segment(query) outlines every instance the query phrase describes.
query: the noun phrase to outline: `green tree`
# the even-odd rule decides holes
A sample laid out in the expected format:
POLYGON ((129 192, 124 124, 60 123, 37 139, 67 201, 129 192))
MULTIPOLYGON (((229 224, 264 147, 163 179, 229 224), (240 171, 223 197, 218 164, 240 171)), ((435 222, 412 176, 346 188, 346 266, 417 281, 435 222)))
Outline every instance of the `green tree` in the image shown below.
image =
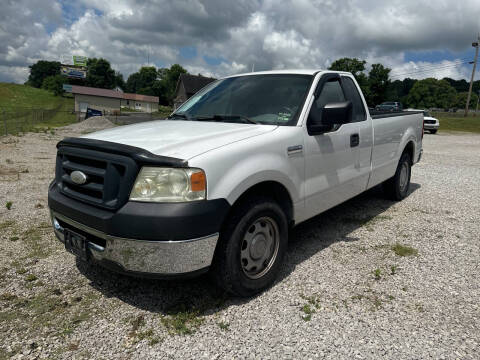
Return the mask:
POLYGON ((356 77, 365 70, 366 61, 357 59, 358 58, 342 58, 336 60, 330 65, 329 70, 350 72, 356 77))
POLYGON ((387 99, 387 89, 390 82, 389 79, 389 74, 391 69, 385 67, 381 64, 373 64, 368 76, 368 86, 370 92, 368 98, 367 103, 371 106, 377 105, 383 102, 387 99))
POLYGON ((357 81, 366 99, 367 99, 370 92, 368 85, 368 79, 364 72, 365 70, 366 61, 355 58, 343 58, 335 60, 330 66, 328 70, 340 71, 344 71, 352 73, 357 81))
POLYGON ((87 86, 95 87, 99 88, 112 89, 116 86, 116 76, 115 72, 111 67, 110 63, 106 60, 102 58, 89 58, 87 61, 87 74, 85 82, 87 86))
POLYGON ((188 72, 182 66, 178 64, 175 64, 170 67, 166 73, 166 76, 160 81, 163 81, 167 92, 166 95, 169 103, 171 104, 173 103, 173 99, 175 95, 175 91, 178 80, 181 74, 185 74, 188 72))
POLYGON ((432 108, 448 108, 455 104, 456 93, 455 89, 445 80, 439 80, 432 78, 429 78, 417 81, 409 93, 407 97, 408 106, 421 109, 432 108))
MULTIPOLYGON (((464 92, 461 92, 456 95, 454 102, 452 106, 457 108, 460 109, 464 109, 466 106, 466 104, 468 96, 468 91, 464 92)), ((474 93, 472 93, 470 99, 469 108, 475 110, 478 99, 478 96, 474 93)))
POLYGON ((60 66, 61 66, 60 62, 41 60, 30 66, 30 73, 28 79, 27 84, 34 87, 39 88, 42 86, 44 79, 50 76, 60 75, 60 66))
POLYGON ((47 77, 43 80, 42 87, 44 89, 52 92, 56 96, 62 95, 63 93, 63 84, 67 82, 67 78, 61 75, 54 75, 56 76, 51 76, 47 77))
POLYGON ((447 77, 442 79, 446 81, 458 92, 467 92, 469 89, 469 84, 465 79, 455 80, 451 78, 450 78, 447 77))
POLYGON ((125 87, 127 92, 137 93, 147 95, 158 96, 160 104, 167 105, 172 103, 178 79, 181 73, 188 73, 183 67, 177 64, 173 64, 170 68, 161 68, 157 70, 155 67, 143 67, 137 72, 130 75, 127 80, 125 87))

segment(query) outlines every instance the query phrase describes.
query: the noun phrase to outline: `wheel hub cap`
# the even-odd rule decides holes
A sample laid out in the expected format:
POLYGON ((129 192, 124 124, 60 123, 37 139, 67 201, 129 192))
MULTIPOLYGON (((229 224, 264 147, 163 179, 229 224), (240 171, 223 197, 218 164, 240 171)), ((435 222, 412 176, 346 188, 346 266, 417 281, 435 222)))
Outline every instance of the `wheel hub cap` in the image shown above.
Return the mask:
POLYGON ((253 280, 261 277, 269 271, 275 261, 278 252, 279 244, 279 232, 277 223, 271 217, 263 217, 254 221, 250 226, 244 236, 242 243, 240 256, 242 269, 245 275, 253 280))

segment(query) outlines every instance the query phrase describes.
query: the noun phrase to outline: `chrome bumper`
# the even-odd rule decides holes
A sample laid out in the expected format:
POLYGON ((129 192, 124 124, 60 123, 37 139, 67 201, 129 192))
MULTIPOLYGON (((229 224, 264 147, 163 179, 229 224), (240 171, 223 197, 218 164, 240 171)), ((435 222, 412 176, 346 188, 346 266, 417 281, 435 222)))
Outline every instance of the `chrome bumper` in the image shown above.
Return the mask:
POLYGON ((123 272, 140 273, 156 275, 178 275, 193 272, 204 269, 211 265, 219 234, 213 234, 202 238, 174 241, 151 241, 121 238, 109 235, 84 225, 55 212, 51 211, 52 222, 57 238, 64 244, 64 228, 60 225, 59 221, 71 226, 71 231, 80 230, 85 233, 105 240, 105 247, 88 241, 89 256, 101 264, 102 262, 113 263, 120 268, 123 272))

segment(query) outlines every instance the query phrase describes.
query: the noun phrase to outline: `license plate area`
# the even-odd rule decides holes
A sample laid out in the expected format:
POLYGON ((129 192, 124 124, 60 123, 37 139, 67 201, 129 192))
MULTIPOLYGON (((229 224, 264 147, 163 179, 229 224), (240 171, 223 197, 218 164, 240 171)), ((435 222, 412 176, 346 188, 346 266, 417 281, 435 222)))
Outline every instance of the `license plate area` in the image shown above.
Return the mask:
POLYGON ((88 247, 88 242, 86 239, 86 237, 73 231, 69 229, 65 228, 64 231, 65 249, 76 256, 85 261, 89 260, 88 259, 88 255, 87 251, 88 247))

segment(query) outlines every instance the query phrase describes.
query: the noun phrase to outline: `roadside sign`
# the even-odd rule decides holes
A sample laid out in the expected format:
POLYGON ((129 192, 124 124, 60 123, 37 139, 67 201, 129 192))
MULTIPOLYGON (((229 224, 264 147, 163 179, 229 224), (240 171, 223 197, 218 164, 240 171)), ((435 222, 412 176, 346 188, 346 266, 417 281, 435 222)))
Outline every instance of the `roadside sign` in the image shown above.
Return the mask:
POLYGON ((86 78, 86 70, 81 68, 74 68, 76 67, 62 65, 61 68, 61 75, 63 75, 71 78, 84 79, 86 78))
POLYGON ((87 65, 87 57, 83 56, 73 55, 73 64, 76 66, 82 66, 86 67, 87 65))
POLYGON ((62 87, 65 92, 70 93, 72 92, 72 85, 67 84, 63 84, 63 86, 62 87))

